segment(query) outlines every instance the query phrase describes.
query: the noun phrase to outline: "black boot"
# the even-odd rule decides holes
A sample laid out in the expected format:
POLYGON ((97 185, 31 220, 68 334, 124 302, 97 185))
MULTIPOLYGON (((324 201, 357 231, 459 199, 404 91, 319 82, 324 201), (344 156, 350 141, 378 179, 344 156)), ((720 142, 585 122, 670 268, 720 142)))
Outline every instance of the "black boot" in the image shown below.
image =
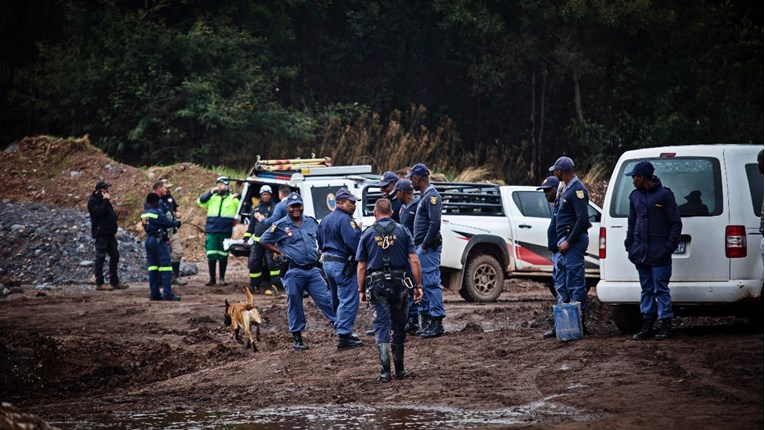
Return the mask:
POLYGON ((224 260, 220 260, 220 283, 218 283, 222 286, 225 286, 229 284, 225 281, 225 277, 227 265, 227 259, 222 259, 224 260))
POLYGON ((365 331, 365 335, 370 336, 375 336, 375 332, 374 328, 368 329, 370 330, 365 331))
POLYGON ((582 316, 582 336, 588 335, 589 333, 589 331, 587 325, 587 318, 585 313, 583 311, 582 316))
POLYGON ((438 337, 444 334, 444 331, 442 323, 443 317, 432 317, 429 325, 427 329, 420 334, 420 337, 425 338, 431 338, 438 337))
POLYGON ((187 284, 186 280, 181 280, 180 277, 179 273, 180 269, 180 261, 178 262, 173 262, 171 263, 172 271, 173 275, 171 283, 173 285, 180 285, 182 286, 187 284))
POLYGON ((659 320, 660 324, 659 329, 655 337, 656 340, 663 340, 671 338, 671 334, 672 324, 671 318, 666 318, 659 320))
POLYGON ((351 334, 338 334, 337 350, 342 350, 360 346, 363 346, 363 343, 358 337, 351 334))
POLYGON ((408 316, 407 321, 405 327, 405 332, 409 334, 416 334, 416 333, 419 329, 418 319, 418 315, 416 314, 412 314, 408 316))
POLYGON ((553 338, 557 335, 555 327, 551 328, 551 329, 543 334, 543 338, 547 339, 549 338, 553 338))
POLYGON ((643 314, 643 320, 642 325, 640 331, 632 336, 633 340, 644 340, 648 339, 654 335, 654 323, 656 319, 656 315, 643 314))
POLYGON ((423 314, 419 316, 421 321, 420 328, 414 333, 419 336, 428 329, 429 326, 431 322, 431 318, 429 314, 423 314))
POLYGON ((406 374, 404 366, 404 356, 405 344, 392 344, 391 346, 394 366, 395 370, 395 379, 401 379, 405 378, 407 374, 406 374))
POLYGON ((305 343, 302 337, 302 333, 300 332, 294 332, 292 333, 293 337, 293 348, 296 350, 300 351, 309 349, 308 345, 305 343))
POLYGON ((216 283, 215 278, 216 280, 216 260, 212 259, 208 259, 208 263, 209 279, 207 283, 204 285, 209 286, 214 286, 216 283))
POLYGON ((380 375, 378 381, 385 383, 389 382, 391 377, 390 368, 390 343, 384 343, 382 344, 378 344, 378 351, 380 359, 380 375))

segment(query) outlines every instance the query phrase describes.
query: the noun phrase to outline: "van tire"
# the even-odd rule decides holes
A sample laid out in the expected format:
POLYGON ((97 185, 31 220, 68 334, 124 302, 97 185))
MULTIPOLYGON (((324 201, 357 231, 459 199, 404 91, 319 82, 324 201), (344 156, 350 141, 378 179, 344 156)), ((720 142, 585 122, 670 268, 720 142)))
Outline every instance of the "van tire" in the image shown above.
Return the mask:
POLYGON ((470 260, 465 271, 463 285, 460 291, 461 296, 470 302, 495 302, 503 290, 504 280, 504 273, 500 264, 493 256, 486 254, 480 254, 470 260))
POLYGON ((642 323, 642 317, 638 305, 612 305, 612 320, 622 334, 632 334, 636 333, 640 330, 642 323))

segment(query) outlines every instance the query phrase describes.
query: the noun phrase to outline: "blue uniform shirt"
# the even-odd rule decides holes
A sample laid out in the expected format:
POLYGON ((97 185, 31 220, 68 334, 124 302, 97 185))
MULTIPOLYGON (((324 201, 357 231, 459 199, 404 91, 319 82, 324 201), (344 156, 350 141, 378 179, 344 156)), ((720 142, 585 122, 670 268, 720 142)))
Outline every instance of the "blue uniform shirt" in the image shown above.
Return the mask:
POLYGON ((431 184, 422 194, 417 207, 414 223, 414 242, 416 246, 422 244, 422 249, 432 249, 437 247, 436 241, 440 233, 441 223, 442 200, 440 195, 431 184))
POLYGON ((571 246, 578 240, 581 234, 586 232, 589 226, 589 216, 588 212, 589 200, 588 192, 576 176, 575 176, 564 189, 561 194, 559 199, 557 216, 555 220, 557 236, 559 240, 565 238, 571 246))
POLYGON ((288 215, 286 198, 277 203, 271 216, 263 220, 263 223, 266 229, 271 228, 272 224, 288 215))
MULTIPOLYGON (((356 260, 362 262, 367 262, 367 273, 382 270, 384 265, 383 260, 386 251, 383 250, 383 244, 382 235, 371 226, 364 231, 361 237, 356 255, 356 260)), ((398 223, 391 234, 393 238, 387 251, 390 257, 390 265, 391 269, 404 270, 409 270, 409 254, 416 253, 413 238, 407 229, 398 223)), ((390 218, 382 218, 377 221, 384 228, 394 221, 390 218)))
POLYGON ((141 216, 143 227, 147 234, 153 236, 167 236, 167 229, 180 226, 181 222, 174 220, 168 218, 164 212, 165 208, 162 204, 155 207, 145 205, 144 211, 141 216))
POLYGON ((654 177, 654 185, 650 190, 640 189, 633 190, 629 197, 630 205, 625 245, 630 260, 635 264, 658 265, 668 265, 672 263, 672 254, 680 241, 682 226, 682 222, 679 210, 674 195, 670 189, 663 187, 659 179, 654 177))
POLYGON ((354 256, 358 247, 359 240, 361 236, 361 230, 351 216, 340 208, 337 208, 324 218, 319 227, 318 239, 320 247, 324 253, 345 259, 349 256, 354 256))
POLYGON ((408 207, 404 201, 402 204, 399 214, 400 224, 407 228, 412 234, 414 230, 414 223, 417 207, 420 200, 418 195, 408 207))
POLYGON ((391 196, 390 200, 393 213, 392 218, 395 222, 400 222, 399 211, 403 204, 403 202, 398 200, 396 195, 394 192, 391 196))
POLYGON ((260 240, 261 243, 272 244, 277 245, 284 253, 290 261, 297 265, 304 266, 317 263, 318 259, 317 237, 319 224, 314 218, 303 215, 300 228, 294 224, 289 215, 275 222, 263 235, 260 240))
POLYGON ((558 206, 557 202, 552 205, 552 214, 549 226, 547 231, 548 243, 548 250, 554 253, 558 252, 558 245, 557 247, 558 239, 556 229, 556 219, 558 210, 558 206))

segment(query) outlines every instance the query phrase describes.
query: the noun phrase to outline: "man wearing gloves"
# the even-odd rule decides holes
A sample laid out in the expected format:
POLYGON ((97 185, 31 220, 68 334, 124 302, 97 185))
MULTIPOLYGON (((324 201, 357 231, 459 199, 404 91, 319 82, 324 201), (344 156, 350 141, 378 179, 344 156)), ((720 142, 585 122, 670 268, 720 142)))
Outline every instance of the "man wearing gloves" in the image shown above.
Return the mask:
POLYGON ((235 224, 236 213, 239 203, 238 196, 229 191, 229 181, 227 177, 221 176, 216 179, 216 187, 202 195, 196 202, 199 206, 207 209, 207 214, 205 230, 206 236, 205 247, 207 254, 209 273, 209 279, 205 286, 212 286, 216 284, 216 262, 219 262, 220 286, 228 285, 225 280, 225 274, 227 265, 228 251, 224 250, 223 243, 224 239, 230 238, 235 224))

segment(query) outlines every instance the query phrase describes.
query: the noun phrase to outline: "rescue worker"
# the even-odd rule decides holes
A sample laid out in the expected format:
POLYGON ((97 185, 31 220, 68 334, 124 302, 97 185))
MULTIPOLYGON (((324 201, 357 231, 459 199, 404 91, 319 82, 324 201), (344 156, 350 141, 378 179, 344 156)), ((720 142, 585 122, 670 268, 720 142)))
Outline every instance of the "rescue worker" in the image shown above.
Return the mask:
MULTIPOLYGON (((558 207, 557 196, 560 180, 554 176, 548 176, 536 190, 542 190, 546 199, 552 206, 552 214, 549 226, 547 231, 548 245, 548 249, 552 254, 552 279, 554 288, 556 292, 556 298, 560 304, 564 294, 557 291, 563 288, 564 284, 559 278, 562 272, 558 267, 560 260, 557 244, 556 219, 558 207)), ((556 331, 554 327, 543 335, 544 338, 551 338, 556 337, 556 331)))
POLYGON ((445 316, 443 293, 440 286, 440 259, 442 248, 442 238, 440 233, 441 223, 442 201, 440 195, 430 183, 430 172, 424 164, 418 163, 412 167, 407 177, 411 182, 414 189, 420 191, 421 195, 417 208, 414 223, 414 242, 421 265, 424 290, 424 299, 419 308, 419 312, 422 317, 422 330, 419 335, 424 338, 438 337, 444 334, 442 321, 445 316))
POLYGON ((671 337, 671 325, 673 314, 669 285, 672 269, 672 254, 679 244, 682 230, 682 222, 679 209, 672 191, 662 186, 661 181, 654 174, 654 166, 645 159, 635 164, 634 168, 624 176, 632 177, 634 189, 629 197, 630 205, 626 236, 624 244, 630 260, 636 266, 641 286, 640 310, 643 318, 641 330, 632 337, 636 340, 644 340, 654 336, 658 341, 671 337), (658 315, 660 322, 659 332, 654 335, 654 325, 658 315))
POLYGON ((270 228, 272 224, 288 215, 286 198, 290 195, 291 191, 290 187, 286 185, 281 185, 278 190, 279 200, 274 209, 272 214, 268 217, 265 217, 258 213, 254 214, 258 220, 263 223, 266 229, 270 228))
POLYGON ((356 281, 356 266, 355 255, 361 235, 361 229, 352 217, 356 209, 356 202, 360 199, 343 186, 335 194, 336 207, 332 212, 322 219, 318 232, 318 242, 323 254, 323 267, 330 289, 332 297, 332 306, 336 313, 337 350, 341 350, 364 345, 362 341, 352 333, 359 307, 358 285, 356 281))
POLYGON ((166 216, 165 209, 160 203, 161 199, 159 195, 153 192, 147 195, 141 219, 144 230, 147 235, 145 242, 145 248, 147 256, 147 264, 149 275, 150 300, 180 301, 181 297, 173 293, 171 285, 172 271, 170 249, 168 243, 168 229, 180 227, 181 221, 171 219, 166 216), (163 289, 161 294, 159 287, 161 281, 163 289))
MULTIPOLYGON (((406 179, 401 179, 395 185, 393 190, 397 200, 401 202, 401 206, 399 213, 400 224, 406 228, 413 235, 414 221, 417 205, 419 201, 419 196, 415 197, 413 193, 414 189, 410 180, 406 179)), ((406 333, 415 334, 420 330, 418 304, 414 302, 414 291, 410 289, 408 303, 408 315, 405 329, 406 333)))
POLYGON ((205 286, 214 286, 216 282, 216 262, 219 262, 220 272, 220 286, 226 286, 225 275, 227 266, 228 252, 224 249, 223 240, 230 238, 235 224, 236 213, 239 203, 238 195, 232 194, 229 188, 229 179, 223 175, 216 179, 216 187, 199 197, 197 203, 200 207, 207 208, 207 214, 205 230, 206 236, 205 247, 207 254, 209 274, 209 279, 205 286))
POLYGON ((588 192, 574 172, 574 163, 572 159, 561 155, 549 169, 565 185, 560 192, 557 215, 555 220, 557 240, 557 249, 560 254, 557 266, 560 273, 559 282, 563 285, 557 289, 560 303, 580 302, 580 306, 583 328, 583 334, 587 334, 586 320, 587 302, 587 290, 585 282, 584 256, 589 243, 589 239, 587 231, 590 225, 588 212, 589 200, 588 192))
MULTIPOLYGON (((174 220, 182 218, 178 203, 171 195, 169 189, 173 185, 168 181, 163 179, 154 183, 152 191, 160 196, 160 207, 164 207, 165 213, 168 219, 174 220)), ((172 272, 172 285, 186 285, 187 282, 179 278, 180 264, 182 256, 182 248, 178 232, 178 228, 175 227, 168 230, 169 239, 168 243, 170 247, 172 272)))
POLYGON ((358 262, 357 275, 358 290, 361 302, 366 303, 368 299, 375 307, 376 315, 373 323, 380 362, 380 374, 378 381, 389 382, 391 377, 390 358, 392 352, 396 379, 405 378, 404 354, 406 334, 405 329, 408 289, 414 289, 414 302, 419 303, 423 295, 421 269, 412 237, 406 228, 392 220, 391 202, 387 199, 383 198, 376 201, 374 211, 375 223, 364 232, 360 241, 356 256, 358 262), (406 273, 413 273, 414 281, 406 273))
POLYGON ((118 272, 119 252, 116 234, 118 229, 117 216, 110 201, 111 197, 109 192, 110 184, 104 181, 96 183, 95 189, 89 198, 87 206, 91 222, 92 237, 94 238, 96 255, 94 270, 97 291, 110 291, 116 289, 127 289, 129 285, 119 282, 118 272), (104 281, 103 268, 107 253, 109 257, 109 286, 104 281))
POLYGON ((400 179, 396 173, 391 171, 387 171, 383 173, 381 180, 380 180, 377 185, 380 189, 384 197, 390 200, 392 205, 393 215, 392 217, 394 221, 399 222, 399 212, 402 202, 398 199, 396 194, 393 190, 395 185, 400 179))
POLYGON ((250 252, 248 263, 250 286, 249 284, 250 291, 256 294, 260 292, 260 286, 264 269, 263 262, 265 260, 269 273, 269 279, 268 286, 264 289, 264 294, 269 295, 275 295, 278 291, 277 286, 281 288, 281 283, 278 266, 273 259, 273 253, 258 245, 261 236, 266 230, 265 224, 261 221, 273 214, 276 204, 272 199, 272 188, 268 185, 262 185, 259 191, 260 202, 253 208, 248 229, 244 236, 245 243, 251 242, 250 252))
POLYGON ((286 197, 288 216, 276 221, 261 237, 259 244, 287 261, 287 272, 282 276, 287 299, 288 325, 293 337, 293 346, 295 350, 304 350, 309 348, 302 336, 306 323, 303 305, 303 295, 306 290, 324 315, 332 324, 336 324, 336 315, 332 308, 330 291, 318 267, 318 246, 317 241, 318 223, 314 218, 303 215, 303 201, 300 195, 294 192, 286 197))

